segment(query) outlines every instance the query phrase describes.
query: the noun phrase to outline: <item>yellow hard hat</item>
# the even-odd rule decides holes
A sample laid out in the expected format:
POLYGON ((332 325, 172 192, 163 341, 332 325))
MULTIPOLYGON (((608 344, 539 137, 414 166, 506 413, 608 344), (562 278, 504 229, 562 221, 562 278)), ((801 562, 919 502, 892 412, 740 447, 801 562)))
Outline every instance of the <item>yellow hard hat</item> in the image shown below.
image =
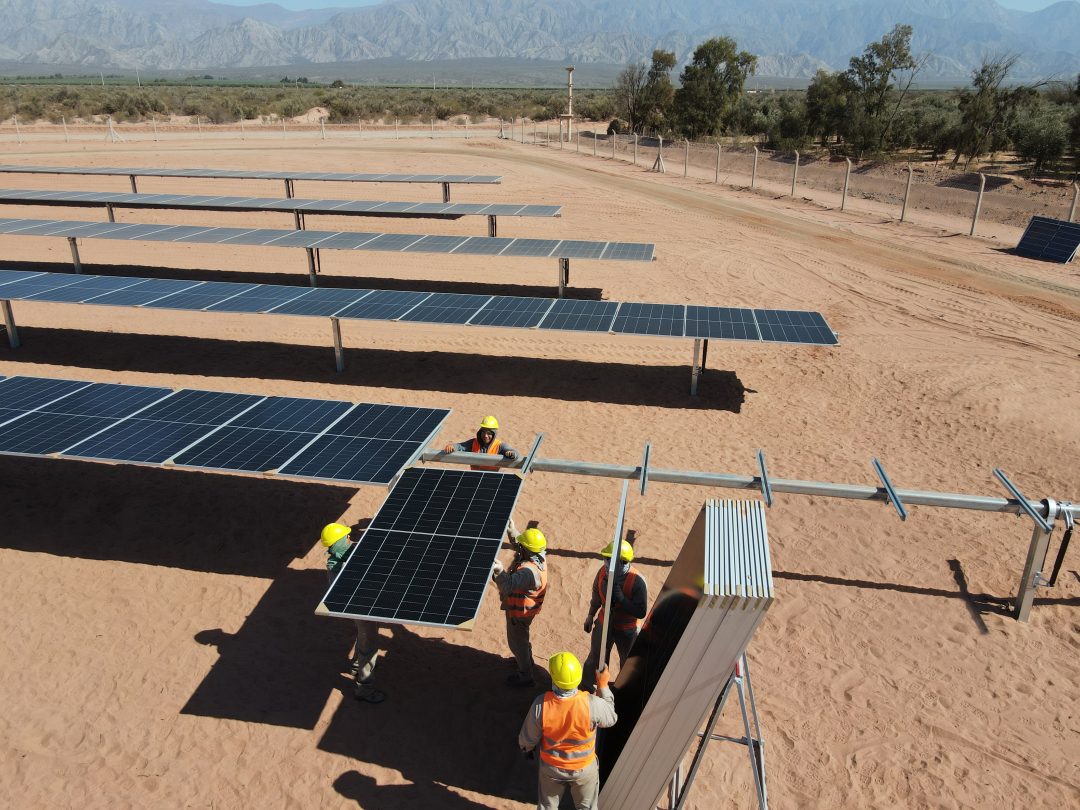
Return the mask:
POLYGON ((582 679, 582 665, 575 655, 569 652, 560 652, 549 659, 548 669, 553 684, 561 690, 571 690, 578 687, 582 679))
POLYGON ((348 536, 351 532, 350 528, 344 525, 337 523, 332 523, 325 526, 321 533, 321 542, 324 547, 330 548, 341 539, 348 536))
POLYGON ((545 550, 547 545, 546 536, 538 529, 530 527, 516 537, 515 542, 523 548, 530 552, 535 553, 545 550))
POLYGON ((480 425, 480 429, 496 431, 499 429, 499 424, 497 418, 490 415, 483 418, 480 425))
MULTIPOLYGON (((627 541, 623 540, 620 544, 620 558, 623 562, 630 563, 634 558, 633 548, 627 541)), ((604 557, 610 559, 614 541, 604 547, 600 554, 604 557)))

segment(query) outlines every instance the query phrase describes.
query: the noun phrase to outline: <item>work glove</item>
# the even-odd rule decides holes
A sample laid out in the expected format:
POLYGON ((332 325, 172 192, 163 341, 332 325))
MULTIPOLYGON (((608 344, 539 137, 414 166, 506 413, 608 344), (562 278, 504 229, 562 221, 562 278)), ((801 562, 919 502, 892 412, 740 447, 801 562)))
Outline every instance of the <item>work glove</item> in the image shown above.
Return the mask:
POLYGON ((605 663, 596 672, 596 679, 597 691, 599 691, 607 688, 610 680, 610 673, 605 663))
POLYGON ((503 454, 505 458, 509 460, 513 460, 517 458, 516 452, 512 451, 508 451, 503 454))
POLYGON ((455 448, 453 444, 448 443, 444 448, 443 452, 447 453, 451 453, 455 452, 455 448))
POLYGON ((590 615, 584 622, 584 632, 589 633, 592 631, 594 620, 593 616, 590 615))
POLYGON ((500 560, 496 559, 493 564, 492 571, 492 579, 497 580, 505 571, 505 567, 500 560))

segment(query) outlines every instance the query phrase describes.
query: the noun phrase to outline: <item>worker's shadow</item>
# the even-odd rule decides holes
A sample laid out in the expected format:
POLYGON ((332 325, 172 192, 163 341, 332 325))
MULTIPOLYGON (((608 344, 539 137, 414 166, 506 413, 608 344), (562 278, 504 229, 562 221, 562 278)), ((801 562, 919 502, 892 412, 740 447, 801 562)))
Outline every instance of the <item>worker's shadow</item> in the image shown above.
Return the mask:
MULTIPOLYGON (((386 651, 374 679, 389 694, 385 703, 374 705, 343 700, 318 745, 319 749, 400 772, 413 786, 400 789, 401 807, 475 807, 441 786, 521 801, 535 800, 536 764, 525 759, 515 740, 531 701, 543 688, 521 690, 507 687, 503 681, 512 670, 508 658, 468 647, 468 634, 457 631, 447 640, 423 637, 404 627, 395 627, 392 640, 383 635, 386 651)), ((355 777, 341 778, 335 786, 348 797, 362 799, 371 787, 355 777)), ((380 788, 379 801, 365 806, 382 808, 400 806, 385 801, 380 788)))
POLYGON ((350 770, 339 776, 332 785, 342 797, 355 801, 360 808, 384 810, 413 810, 417 808, 439 808, 443 810, 485 810, 489 805, 480 804, 458 794, 438 783, 420 783, 380 785, 376 779, 362 774, 355 770, 350 770))

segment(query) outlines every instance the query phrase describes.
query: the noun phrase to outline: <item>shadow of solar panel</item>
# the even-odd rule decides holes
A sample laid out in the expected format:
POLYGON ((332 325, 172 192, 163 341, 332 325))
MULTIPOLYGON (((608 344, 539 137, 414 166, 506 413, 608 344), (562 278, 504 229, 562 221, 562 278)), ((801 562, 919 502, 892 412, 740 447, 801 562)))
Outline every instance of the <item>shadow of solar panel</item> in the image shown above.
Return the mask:
POLYGON ((295 458, 280 469, 280 474, 307 478, 377 484, 388 484, 411 458, 417 449, 415 442, 408 442, 327 434, 318 438, 295 458))
POLYGON ((617 302, 558 299, 540 324, 539 329, 593 332, 608 332, 619 306, 617 302))
POLYGON ((419 408, 362 403, 326 430, 329 435, 352 437, 389 439, 416 443, 425 441, 436 431, 450 411, 443 409, 419 408))
POLYGON ((683 337, 685 322, 685 307, 681 305, 636 303, 621 303, 611 329, 615 333, 683 337))
POLYGON ((500 255, 514 240, 501 237, 471 237, 454 250, 454 254, 479 255, 500 255))
POLYGON ((412 468, 404 472, 371 523, 371 528, 399 531, 494 539, 501 541, 523 481, 518 475, 495 472, 412 468))
POLYGON ((22 411, 29 411, 38 408, 62 397, 93 385, 87 382, 47 378, 21 377, 16 376, 6 379, 0 386, 0 408, 22 411))
POLYGON ((529 239, 520 239, 514 239, 500 255, 505 256, 520 257, 543 258, 553 256, 559 244, 559 240, 529 239))
POLYGON ((24 300, 41 300, 55 302, 80 302, 88 298, 131 287, 139 283, 139 279, 131 278, 96 276, 89 276, 78 282, 31 295, 24 296, 24 300))
POLYGON ((287 314, 311 316, 330 316, 367 296, 370 291, 333 288, 321 288, 313 290, 309 295, 291 300, 276 307, 272 310, 274 314, 287 314))
POLYGON ((689 305, 686 308, 686 318, 685 337, 693 338, 759 341, 760 337, 752 310, 744 308, 712 307, 689 305))
POLYGON ((176 465, 209 469, 261 472, 273 470, 292 457, 315 438, 315 433, 284 431, 230 426, 215 432, 177 456, 172 460, 176 465))
POLYGON ((372 292, 361 300, 348 306, 337 313, 336 317, 343 319, 385 320, 395 320, 429 297, 432 293, 426 293, 406 291, 384 291, 378 290, 372 292))
POLYGON ((837 339, 821 315, 816 312, 754 309, 754 313, 763 341, 823 345, 836 345, 837 339))
POLYGON ((252 290, 208 307, 207 311, 235 312, 250 313, 265 312, 287 302, 296 300, 315 291, 308 288, 261 285, 252 290))
POLYGON ((1018 255, 1066 264, 1071 261, 1080 247, 1080 223, 1074 223, 1037 216, 1032 218, 1015 250, 1018 255))
POLYGON ((435 293, 400 318, 401 321, 455 324, 464 324, 485 304, 491 300, 491 296, 446 293, 435 293))
POLYGON ((529 328, 537 326, 554 303, 555 299, 496 296, 467 322, 471 325, 502 327, 529 328))
POLYGON ((114 420, 110 418, 93 417, 39 412, 30 412, 0 427, 0 453, 42 455, 57 453, 112 424, 114 420))
POLYGON ((200 310, 228 299, 243 291, 254 289, 258 285, 228 283, 224 282, 207 282, 199 286, 186 291, 180 292, 152 302, 145 306, 152 308, 157 308, 191 310, 200 310))
POLYGON ((91 303, 96 305, 117 306, 141 306, 168 295, 198 286, 201 282, 161 279, 148 279, 138 284, 122 290, 84 299, 84 303, 91 303))
POLYGON ((654 244, 610 242, 602 257, 606 260, 641 261, 652 261, 654 254, 654 244))

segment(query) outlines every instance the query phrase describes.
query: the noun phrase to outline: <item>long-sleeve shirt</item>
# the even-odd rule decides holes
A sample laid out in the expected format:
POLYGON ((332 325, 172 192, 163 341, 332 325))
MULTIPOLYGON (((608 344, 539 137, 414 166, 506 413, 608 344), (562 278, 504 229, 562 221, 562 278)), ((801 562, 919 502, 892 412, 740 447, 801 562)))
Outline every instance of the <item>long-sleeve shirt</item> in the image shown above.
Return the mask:
MULTIPOLYGON (((622 592, 622 578, 617 575, 613 590, 612 599, 616 610, 627 613, 638 619, 644 619, 647 613, 648 591, 647 584, 640 572, 635 569, 636 577, 628 600, 622 592)), ((606 564, 598 571, 592 587, 592 596, 588 613, 589 617, 595 617, 602 604, 606 592, 597 587, 602 572, 607 572, 606 564)), ((606 576, 603 582, 606 588, 606 576)))
POLYGON ((503 601, 512 594, 521 594, 536 590, 542 586, 540 575, 533 566, 522 566, 520 563, 530 559, 542 565, 546 562, 542 558, 534 557, 514 561, 509 569, 495 577, 495 582, 499 590, 500 596, 503 601))
MULTIPOLYGON (((539 744, 543 727, 543 706, 546 692, 535 698, 524 720, 519 732, 518 745, 524 751, 530 751, 539 744)), ((617 721, 612 692, 606 687, 589 697, 590 720, 592 728, 605 728, 613 726, 617 721)))
MULTIPOLYGON (((474 438, 469 439, 453 444, 455 452, 472 452, 472 445, 474 441, 480 441, 474 438)), ((499 455, 505 457, 513 454, 516 458, 520 455, 517 450, 505 442, 500 440, 499 455)), ((483 453, 487 453, 487 447, 481 445, 478 452, 483 453)))

